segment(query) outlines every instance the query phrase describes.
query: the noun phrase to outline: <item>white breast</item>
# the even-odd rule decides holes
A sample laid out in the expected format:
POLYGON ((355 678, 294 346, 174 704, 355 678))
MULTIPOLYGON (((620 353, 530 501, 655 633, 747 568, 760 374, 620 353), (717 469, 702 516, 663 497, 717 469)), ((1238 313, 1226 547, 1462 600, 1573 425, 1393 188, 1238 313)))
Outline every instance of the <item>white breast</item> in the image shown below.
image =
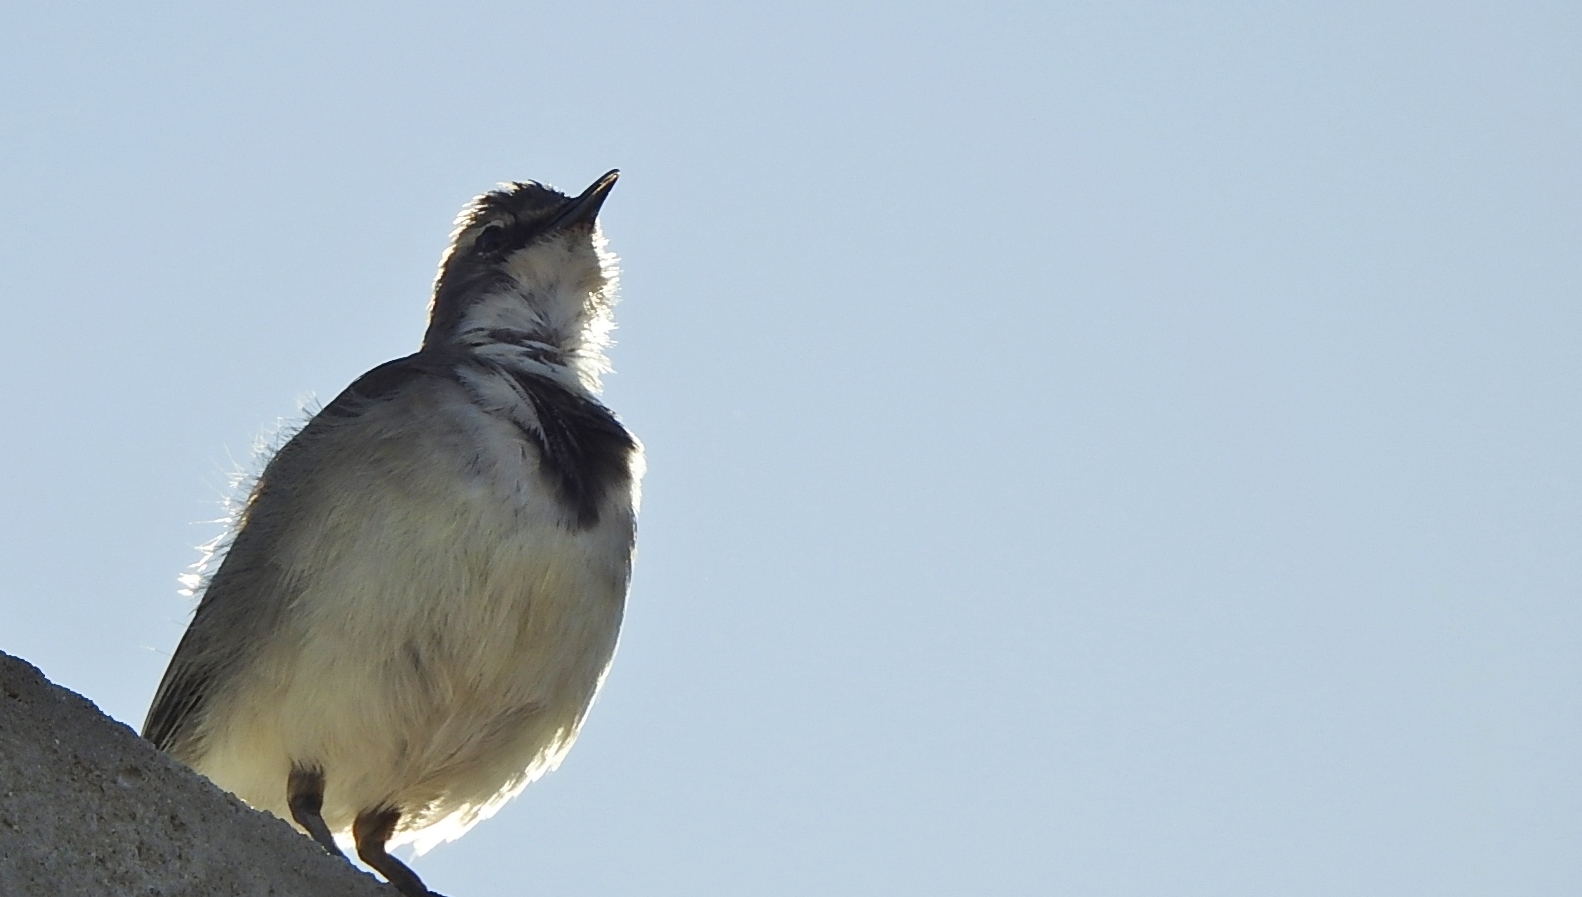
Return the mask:
POLYGON ((515 426, 457 399, 455 384, 437 381, 407 400, 365 415, 323 448, 320 482, 336 488, 303 490, 299 521, 277 555, 301 585, 281 632, 272 634, 247 690, 215 710, 207 751, 196 767, 219 785, 287 819, 285 784, 292 763, 322 765, 326 775, 324 818, 334 832, 346 832, 359 812, 385 805, 405 809, 394 843, 415 841, 421 849, 459 835, 561 760, 575 738, 615 650, 630 569, 640 459, 634 456, 632 488, 607 497, 597 525, 585 530, 568 527, 537 467, 536 451, 515 426))

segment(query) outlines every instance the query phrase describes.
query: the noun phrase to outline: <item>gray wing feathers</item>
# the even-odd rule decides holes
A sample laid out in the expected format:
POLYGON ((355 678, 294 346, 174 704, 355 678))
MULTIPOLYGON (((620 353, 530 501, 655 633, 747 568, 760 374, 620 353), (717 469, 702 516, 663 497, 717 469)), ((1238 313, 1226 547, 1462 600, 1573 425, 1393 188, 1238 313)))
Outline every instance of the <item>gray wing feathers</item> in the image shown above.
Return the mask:
MULTIPOLYGON (((155 746, 184 759, 192 755, 205 712, 225 687, 254 657, 261 642, 277 629, 278 617, 289 602, 291 589, 281 569, 270 561, 269 527, 241 527, 209 585, 156 693, 142 732, 155 746)), ((271 503, 265 480, 261 480, 244 513, 244 520, 268 513, 271 503)))
POLYGON ((202 724, 207 712, 278 630, 281 617, 299 588, 278 564, 278 541, 303 497, 294 493, 310 480, 325 439, 418 378, 442 374, 443 367, 426 358, 411 356, 376 367, 350 386, 325 407, 268 462, 236 524, 234 539, 208 586, 160 684, 143 727, 143 735, 157 747, 189 762, 201 753, 202 724))

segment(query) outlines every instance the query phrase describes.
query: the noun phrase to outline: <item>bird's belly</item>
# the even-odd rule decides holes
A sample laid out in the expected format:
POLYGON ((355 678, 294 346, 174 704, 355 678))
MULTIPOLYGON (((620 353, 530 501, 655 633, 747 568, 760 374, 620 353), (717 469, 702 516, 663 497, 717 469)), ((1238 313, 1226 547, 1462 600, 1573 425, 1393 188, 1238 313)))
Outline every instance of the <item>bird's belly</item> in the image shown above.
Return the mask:
POLYGON ((348 830, 358 813, 383 806, 403 810, 397 840, 436 825, 428 840, 453 838, 558 762, 572 743, 615 650, 631 556, 631 507, 612 508, 595 527, 578 531, 535 511, 546 503, 505 501, 497 488, 459 481, 366 492, 320 508, 287 559, 292 568, 312 572, 293 599, 287 624, 259 654, 252 688, 230 699, 198 768, 223 787, 287 819, 285 785, 291 764, 322 767, 325 774, 324 818, 333 831, 348 830))

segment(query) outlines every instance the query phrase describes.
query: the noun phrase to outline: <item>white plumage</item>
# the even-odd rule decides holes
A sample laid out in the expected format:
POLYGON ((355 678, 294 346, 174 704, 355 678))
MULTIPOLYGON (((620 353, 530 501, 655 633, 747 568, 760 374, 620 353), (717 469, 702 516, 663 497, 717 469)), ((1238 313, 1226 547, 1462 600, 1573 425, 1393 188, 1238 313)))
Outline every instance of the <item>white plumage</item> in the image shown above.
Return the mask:
POLYGON ((573 741, 615 649, 629 569, 636 491, 613 497, 595 529, 568 531, 512 425, 444 393, 461 387, 441 383, 362 416, 337 443, 382 446, 375 456, 351 467, 326 466, 324 475, 338 480, 299 520, 277 551, 288 577, 303 582, 292 613, 256 663, 264 671, 208 715, 206 746, 193 767, 254 806, 290 819, 284 786, 293 758, 315 758, 326 771, 324 817, 333 832, 348 832, 359 811, 386 802, 423 809, 403 820, 393 844, 416 839, 419 850, 456 837, 560 761, 573 741), (456 444, 477 447, 476 460, 456 452, 456 444), (413 419, 426 421, 421 432, 403 432, 413 419))

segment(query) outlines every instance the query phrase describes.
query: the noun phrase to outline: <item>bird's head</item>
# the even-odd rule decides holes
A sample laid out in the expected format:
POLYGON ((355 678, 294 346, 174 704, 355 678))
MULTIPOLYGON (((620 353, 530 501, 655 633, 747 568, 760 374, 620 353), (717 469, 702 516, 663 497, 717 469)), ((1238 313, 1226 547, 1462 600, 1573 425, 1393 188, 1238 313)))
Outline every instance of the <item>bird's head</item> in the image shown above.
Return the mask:
POLYGON ((509 345, 522 347, 546 363, 565 366, 592 390, 608 367, 603 352, 613 325, 612 311, 616 292, 617 264, 597 225, 597 214, 619 174, 612 169, 575 198, 536 182, 509 183, 474 199, 461 212, 436 281, 423 349, 474 351, 509 345))

